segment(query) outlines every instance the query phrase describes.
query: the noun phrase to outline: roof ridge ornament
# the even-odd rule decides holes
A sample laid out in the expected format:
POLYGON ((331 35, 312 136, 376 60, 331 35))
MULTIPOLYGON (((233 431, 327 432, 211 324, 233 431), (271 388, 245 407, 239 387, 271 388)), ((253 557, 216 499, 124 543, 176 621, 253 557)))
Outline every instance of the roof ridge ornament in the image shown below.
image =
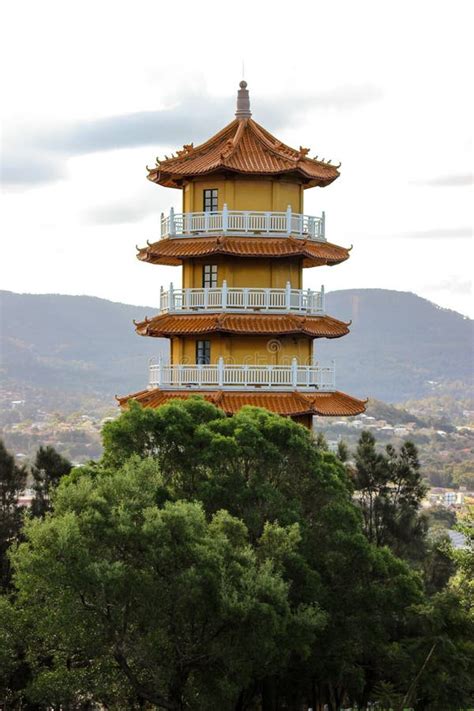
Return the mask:
POLYGON ((250 105, 249 92, 247 88, 247 82, 244 80, 242 80, 239 85, 239 89, 237 95, 237 103, 235 116, 239 119, 245 119, 250 118, 252 114, 250 110, 250 105))

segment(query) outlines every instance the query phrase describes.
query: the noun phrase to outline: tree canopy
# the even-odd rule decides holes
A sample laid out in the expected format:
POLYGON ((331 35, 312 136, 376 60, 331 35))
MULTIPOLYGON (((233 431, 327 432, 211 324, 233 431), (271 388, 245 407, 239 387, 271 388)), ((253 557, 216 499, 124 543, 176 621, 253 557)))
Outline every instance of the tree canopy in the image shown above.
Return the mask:
MULTIPOLYGON (((51 508, 43 518, 30 517, 23 532, 24 540, 11 551, 16 592, 6 604, 5 653, 11 667, 16 653, 11 630, 21 628, 22 651, 31 674, 21 697, 40 706, 79 708, 96 701, 112 709, 147 708, 240 711, 300 711, 304 705, 336 711, 346 702, 364 709, 371 700, 411 704, 417 709, 455 710, 468 703, 473 666, 469 609, 454 582, 450 587, 442 575, 429 590, 418 560, 426 544, 420 545, 419 504, 423 490, 415 448, 408 446, 379 453, 370 437, 361 436, 353 480, 342 460, 332 454, 302 426, 258 408, 244 408, 231 419, 199 397, 147 410, 135 405, 104 427, 104 458, 63 475, 49 497, 51 508)), ((470 563, 458 562, 460 577, 470 563)))

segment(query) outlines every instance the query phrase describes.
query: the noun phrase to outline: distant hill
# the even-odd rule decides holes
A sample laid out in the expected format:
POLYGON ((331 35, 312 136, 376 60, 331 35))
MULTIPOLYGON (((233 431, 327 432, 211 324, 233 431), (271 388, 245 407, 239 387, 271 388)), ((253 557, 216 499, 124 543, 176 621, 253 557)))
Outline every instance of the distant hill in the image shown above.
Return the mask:
POLYGON ((361 396, 371 396, 387 402, 401 402, 407 399, 424 397, 441 385, 454 381, 461 381, 472 385, 473 373, 474 338, 473 320, 451 310, 444 309, 412 293, 378 289, 351 289, 327 293, 327 313, 344 320, 352 320, 349 336, 331 341, 321 339, 316 342, 316 352, 318 359, 336 359, 337 388, 361 396))
MULTIPOLYGON (((0 292, 1 324, 1 375, 7 381, 27 383, 41 387, 53 387, 114 395, 139 390, 146 385, 148 358, 167 352, 167 342, 161 339, 143 338, 135 334, 132 319, 142 319, 155 313, 157 309, 132 306, 87 296, 37 295, 0 292)), ((393 402, 422 397, 432 392, 434 383, 457 381, 471 382, 472 377, 473 321, 455 312, 443 309, 413 294, 379 289, 353 289, 327 293, 327 312, 335 317, 353 321, 350 335, 333 341, 319 340, 315 343, 318 360, 336 359, 337 387, 352 394, 393 402)))
POLYGON ((0 297, 1 331, 0 349, 2 376, 11 381, 18 381, 41 387, 60 386, 67 390, 113 394, 121 394, 139 390, 146 386, 148 360, 162 352, 167 352, 168 344, 165 340, 140 337, 135 333, 133 319, 140 320, 155 313, 157 309, 126 305, 92 297, 82 296, 19 294, 2 291, 0 297))

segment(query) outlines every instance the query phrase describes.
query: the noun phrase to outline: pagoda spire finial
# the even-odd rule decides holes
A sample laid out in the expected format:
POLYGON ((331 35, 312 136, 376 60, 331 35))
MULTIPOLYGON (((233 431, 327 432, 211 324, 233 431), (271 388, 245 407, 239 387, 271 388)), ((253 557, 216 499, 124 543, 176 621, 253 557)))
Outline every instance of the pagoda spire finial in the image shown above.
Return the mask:
POLYGON ((239 119, 250 118, 251 116, 250 105, 249 92, 247 88, 247 83, 244 79, 239 83, 239 88, 237 96, 237 104, 235 116, 239 119))

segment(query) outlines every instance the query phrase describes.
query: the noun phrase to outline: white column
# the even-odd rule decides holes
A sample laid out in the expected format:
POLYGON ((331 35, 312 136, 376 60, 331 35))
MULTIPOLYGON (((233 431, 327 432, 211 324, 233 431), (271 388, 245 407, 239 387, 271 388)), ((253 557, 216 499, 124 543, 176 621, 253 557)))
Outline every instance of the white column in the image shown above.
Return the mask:
POLYGON ((160 313, 163 309, 163 297, 164 291, 163 286, 160 286, 160 313))
POLYGON ((161 387, 162 371, 162 356, 160 355, 158 359, 158 363, 157 374, 156 379, 157 387, 161 387))
POLYGON ((291 229, 292 225, 291 226, 292 220, 292 210, 291 205, 287 205, 286 218, 286 230, 288 235, 292 234, 291 233, 291 229))
POLYGON ((172 206, 170 209, 169 228, 169 232, 170 236, 174 236, 175 234, 175 226, 174 213, 174 209, 172 206))
POLYGON ((165 213, 161 212, 160 227, 160 236, 163 237, 165 233, 164 222, 164 214, 165 213))
POLYGON ((265 230, 268 234, 270 231, 270 212, 265 212, 265 230))
POLYGON ((209 294, 208 292, 209 288, 205 286, 204 291, 204 309, 207 309, 208 307, 208 298, 209 294))
POLYGON ((321 312, 324 313, 325 313, 325 289, 324 285, 321 285, 320 307, 321 312))
POLYGON ((219 388, 223 386, 224 378, 224 360, 222 356, 221 355, 218 359, 217 376, 218 384, 219 388))
POLYGON ((175 310, 174 295, 174 289, 172 281, 169 286, 169 311, 171 312, 175 310))
POLYGON ((245 287, 243 290, 243 308, 246 309, 248 308, 248 288, 245 287))
POLYGON ((223 204, 222 221, 222 225, 223 231, 225 234, 228 230, 228 211, 227 204, 223 204))
POLYGON ((322 212, 321 222, 320 237, 323 239, 325 239, 326 224, 325 211, 322 212))
POLYGON ((227 306, 227 281, 223 279, 222 288, 222 309, 226 310, 227 306))
POLYGON ((290 281, 286 281, 285 294, 285 307, 287 311, 290 311, 291 307, 291 285, 290 281))
POLYGON ((292 358, 291 369, 291 374, 292 386, 296 388, 297 386, 297 360, 296 358, 292 358))

